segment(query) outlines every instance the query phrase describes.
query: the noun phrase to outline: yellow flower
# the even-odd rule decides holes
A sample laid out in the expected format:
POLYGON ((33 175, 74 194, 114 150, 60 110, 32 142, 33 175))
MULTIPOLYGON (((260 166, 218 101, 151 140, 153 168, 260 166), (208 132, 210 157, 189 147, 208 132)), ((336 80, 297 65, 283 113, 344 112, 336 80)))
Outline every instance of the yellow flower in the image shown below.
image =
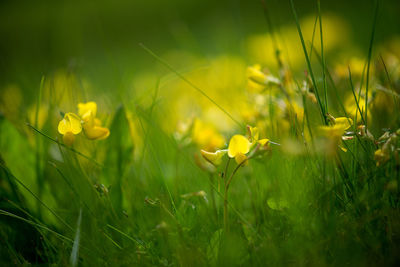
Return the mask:
POLYGON ((250 137, 251 142, 253 143, 253 142, 258 140, 259 138, 259 129, 257 127, 253 127, 248 125, 247 127, 248 133, 250 137))
POLYGON ((95 140, 100 140, 104 139, 108 137, 110 133, 109 129, 104 127, 101 127, 101 121, 94 117, 92 110, 88 110, 82 117, 83 123, 83 127, 85 134, 88 139, 95 140))
POLYGON ((248 79, 258 84, 264 85, 266 82, 266 74, 261 71, 261 66, 257 64, 253 66, 249 66, 247 69, 247 75, 248 79))
POLYGON ((193 142, 197 144, 200 147, 208 151, 214 151, 218 148, 223 146, 225 144, 225 140, 223 136, 220 134, 218 132, 213 126, 202 121, 198 119, 197 118, 194 122, 192 130, 192 138, 193 142))
POLYGON ((374 154, 374 158, 376 162, 376 165, 379 166, 383 164, 389 160, 390 159, 390 155, 386 151, 382 149, 377 149, 374 154))
POLYGON ((262 73, 261 66, 257 64, 256 65, 248 67, 246 73, 248 80, 248 88, 250 92, 259 93, 263 91, 267 85, 269 85, 276 84, 274 85, 280 84, 280 80, 270 74, 267 74, 263 72, 262 73))
POLYGON ((250 137, 251 144, 252 146, 260 143, 261 149, 267 147, 269 143, 269 139, 263 138, 265 139, 259 139, 259 131, 257 127, 247 126, 248 133, 250 137))
POLYGON ((80 119, 76 114, 72 113, 66 113, 63 119, 59 122, 58 127, 58 132, 63 135, 63 141, 66 145, 71 146, 73 143, 75 139, 74 135, 79 134, 82 130, 81 120, 80 119))
POLYGON ((348 129, 352 126, 353 122, 354 121, 350 118, 344 117, 337 117, 339 118, 335 118, 334 123, 335 123, 334 126, 335 127, 338 129, 342 129, 344 131, 348 129))
POLYGON ((215 152, 210 152, 203 150, 201 150, 201 153, 204 158, 209 162, 216 166, 221 164, 222 162, 222 158, 227 152, 227 150, 218 150, 215 152))
POLYGON ((241 135, 234 135, 231 139, 229 143, 228 150, 228 156, 231 158, 235 158, 235 161, 239 164, 248 158, 244 155, 248 153, 250 149, 252 144, 250 142, 245 136, 241 135))
POLYGON ((331 136, 340 137, 344 134, 346 130, 350 128, 353 123, 352 119, 351 118, 341 117, 337 117, 339 118, 334 118, 333 125, 325 126, 320 126, 320 130, 323 134, 324 135, 328 137, 331 136))
POLYGON ((96 117, 97 111, 97 104, 95 102, 91 101, 90 102, 84 103, 79 103, 78 106, 78 112, 79 116, 83 117, 84 115, 90 111, 92 112, 93 117, 96 117))
POLYGON ((97 109, 97 105, 95 102, 91 101, 90 102, 84 103, 79 103, 78 106, 78 112, 80 116, 81 116, 84 123, 83 122, 83 127, 85 134, 88 139, 95 140, 100 140, 104 139, 108 137, 110 133, 109 129, 104 127, 101 127, 101 122, 97 117, 96 119, 97 109))
MULTIPOLYGON (((351 118, 341 117, 336 118, 332 117, 331 116, 333 124, 334 125, 325 126, 321 126, 319 127, 320 133, 331 141, 331 145, 335 146, 339 146, 345 153, 348 150, 342 146, 341 143, 346 130, 350 128, 352 126, 353 122, 351 118)), ((334 150, 333 148, 332 151, 334 150)))

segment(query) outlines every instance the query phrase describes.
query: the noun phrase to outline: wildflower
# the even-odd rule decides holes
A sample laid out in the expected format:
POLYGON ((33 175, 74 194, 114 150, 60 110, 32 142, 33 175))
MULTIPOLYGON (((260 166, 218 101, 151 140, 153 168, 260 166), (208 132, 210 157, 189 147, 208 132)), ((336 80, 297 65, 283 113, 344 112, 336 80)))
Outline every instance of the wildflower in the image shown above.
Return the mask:
POLYGON ((390 155, 389 155, 388 151, 387 151, 383 149, 377 149, 374 154, 374 160, 376 161, 376 165, 379 166, 383 164, 389 160, 390 159, 390 155))
MULTIPOLYGON (((368 100, 369 98, 367 105, 365 105, 365 97, 366 96, 362 95, 359 96, 358 92, 356 92, 357 102, 355 99, 353 95, 351 94, 347 96, 344 102, 344 106, 346 111, 349 116, 353 118, 357 118, 357 122, 361 122, 366 110, 368 107, 368 111, 369 115, 371 113, 370 106, 370 102, 372 98, 372 94, 370 91, 368 94, 368 100)), ((368 116, 368 122, 370 122, 370 116, 368 116)))
POLYGON ((248 87, 254 91, 259 92, 263 90, 267 85, 278 85, 281 83, 279 79, 270 74, 267 74, 261 71, 261 66, 257 64, 253 66, 249 66, 247 69, 248 87))
POLYGON ((237 164, 247 164, 247 155, 253 147, 257 147, 251 152, 254 153, 260 150, 267 150, 269 143, 269 139, 259 139, 259 131, 257 127, 247 126, 248 137, 243 136, 238 134, 233 136, 230 140, 228 147, 228 149, 217 150, 216 152, 209 152, 206 150, 201 150, 201 154, 207 161, 215 166, 221 165, 222 161, 222 157, 227 153, 230 158, 234 158, 237 164))
POLYGON ((228 155, 230 158, 234 158, 238 165, 247 160, 247 157, 244 155, 246 154, 250 151, 251 145, 250 141, 244 136, 242 135, 234 135, 230 140, 228 148, 228 155))
POLYGON ((75 139, 75 135, 79 134, 82 130, 81 121, 79 117, 75 114, 70 112, 65 114, 63 119, 59 122, 58 127, 58 132, 63 135, 63 141, 66 145, 71 146, 73 143, 75 139))
POLYGON ((368 129, 367 130, 365 125, 359 125, 357 128, 358 132, 357 133, 358 135, 369 140, 373 142, 375 142, 375 138, 374 137, 368 129))
POLYGON ((249 134, 250 141, 252 145, 253 146, 257 144, 259 144, 261 149, 265 149, 267 148, 269 143, 269 139, 263 138, 265 139, 259 139, 259 131, 257 127, 247 126, 248 136, 249 134))
POLYGON ((95 102, 91 101, 90 102, 84 103, 79 103, 78 106, 78 112, 79 116, 83 117, 84 115, 90 111, 91 111, 94 117, 96 116, 97 110, 97 104, 95 102))
POLYGON ((380 144, 380 148, 376 150, 374 154, 374 158, 376 162, 377 167, 378 166, 382 165, 388 161, 393 153, 395 153, 394 154, 396 158, 397 152, 397 145, 398 137, 397 133, 398 131, 395 133, 389 133, 389 131, 386 131, 378 140, 380 144))
POLYGON ((301 89, 301 93, 309 100, 316 105, 317 101, 315 94, 311 91, 312 87, 312 84, 309 77, 308 79, 303 81, 303 85, 301 89))
POLYGON ((198 119, 197 118, 194 122, 192 130, 192 138, 193 142, 197 144, 200 147, 208 151, 212 151, 224 145, 225 141, 224 137, 220 134, 218 132, 211 124, 208 124, 198 119))
POLYGON ((88 139, 95 140, 100 140, 104 139, 108 137, 110 133, 109 129, 104 127, 101 127, 100 120, 94 117, 92 111, 88 111, 82 118, 83 122, 83 127, 85 134, 88 139))
POLYGON ((222 158, 227 152, 227 150, 218 150, 215 152, 210 152, 203 150, 201 150, 201 153, 204 158, 209 162, 216 166, 221 164, 222 162, 222 158))
POLYGON ((82 118, 83 122, 83 127, 85 134, 88 139, 95 140, 100 140, 104 139, 108 137, 110 133, 109 129, 104 127, 101 127, 101 122, 97 117, 96 119, 97 108, 97 104, 94 102, 88 102, 86 103, 79 103, 78 106, 79 114, 82 118))
POLYGON ((319 128, 322 135, 329 139, 331 141, 331 145, 335 146, 339 146, 345 153, 348 150, 341 145, 343 139, 344 140, 352 139, 347 136, 344 136, 346 130, 350 128, 353 123, 352 119, 351 118, 341 117, 335 118, 332 116, 328 115, 331 120, 332 124, 333 125, 325 126, 320 126, 319 128))

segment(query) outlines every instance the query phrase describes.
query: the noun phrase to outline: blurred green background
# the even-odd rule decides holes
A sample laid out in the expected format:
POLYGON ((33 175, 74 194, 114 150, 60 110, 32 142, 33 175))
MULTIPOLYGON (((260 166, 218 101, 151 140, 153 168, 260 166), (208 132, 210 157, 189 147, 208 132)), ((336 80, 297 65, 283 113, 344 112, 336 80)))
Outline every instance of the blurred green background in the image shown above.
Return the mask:
MULTIPOLYGON (((137 44, 143 43, 160 54, 170 50, 187 50, 200 56, 209 57, 218 54, 239 54, 246 59, 244 41, 247 36, 267 32, 267 27, 263 13, 261 1, 255 0, 249 1, 245 0, 217 1, 208 0, 196 1, 173 0, 167 1, 129 1, 125 0, 105 1, 16 1, 10 0, 0 2, 0 69, 1 85, 18 82, 25 91, 36 90, 40 77, 60 68, 73 68, 90 77, 100 90, 110 90, 116 81, 107 80, 111 73, 122 78, 152 67, 153 61, 137 44)), ((341 1, 321 1, 323 13, 333 14, 345 20, 350 28, 352 42, 366 51, 370 34, 374 1, 341 1)), ((400 12, 400 3, 396 0, 381 1, 379 21, 377 27, 376 42, 383 41, 400 32, 398 16, 400 12)), ((276 27, 283 25, 295 25, 288 1, 266 0, 271 19, 276 27)), ((300 16, 316 16, 316 1, 306 1, 295 1, 296 7, 300 16)))

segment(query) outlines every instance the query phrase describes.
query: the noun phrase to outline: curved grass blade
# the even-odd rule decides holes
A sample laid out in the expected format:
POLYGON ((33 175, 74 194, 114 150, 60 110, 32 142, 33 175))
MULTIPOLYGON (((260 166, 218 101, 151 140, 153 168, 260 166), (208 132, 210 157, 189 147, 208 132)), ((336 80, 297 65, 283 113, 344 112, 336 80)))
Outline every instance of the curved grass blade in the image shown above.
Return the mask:
POLYGON ((94 159, 82 153, 71 147, 69 147, 55 139, 44 133, 39 130, 33 126, 31 124, 27 123, 27 126, 31 128, 36 132, 40 134, 50 140, 67 149, 68 149, 73 152, 84 158, 89 160, 96 164, 97 166, 102 167, 103 167, 103 165, 99 163, 94 159))
POLYGON ((80 235, 81 228, 82 212, 82 208, 80 208, 79 215, 77 223, 77 228, 74 240, 71 254, 70 261, 71 266, 77 266, 79 254, 80 235))
POLYGON ((139 45, 148 53, 158 61, 161 63, 185 82, 205 97, 224 113, 234 122, 243 129, 243 125, 237 120, 228 112, 214 100, 209 96, 201 89, 195 85, 189 80, 186 78, 179 72, 174 68, 167 62, 157 55, 151 50, 144 45, 144 44, 140 43, 139 45))

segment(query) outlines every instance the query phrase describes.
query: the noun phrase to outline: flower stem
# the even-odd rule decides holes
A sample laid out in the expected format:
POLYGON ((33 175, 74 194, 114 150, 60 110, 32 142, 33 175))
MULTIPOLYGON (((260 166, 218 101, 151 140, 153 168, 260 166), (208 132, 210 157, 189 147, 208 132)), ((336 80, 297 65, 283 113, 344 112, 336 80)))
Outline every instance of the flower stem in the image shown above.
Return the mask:
POLYGON ((224 200, 224 227, 226 232, 230 231, 229 230, 228 205, 228 193, 229 187, 232 181, 233 177, 239 169, 248 159, 245 161, 244 161, 237 165, 231 174, 228 180, 225 179, 225 183, 224 200))

